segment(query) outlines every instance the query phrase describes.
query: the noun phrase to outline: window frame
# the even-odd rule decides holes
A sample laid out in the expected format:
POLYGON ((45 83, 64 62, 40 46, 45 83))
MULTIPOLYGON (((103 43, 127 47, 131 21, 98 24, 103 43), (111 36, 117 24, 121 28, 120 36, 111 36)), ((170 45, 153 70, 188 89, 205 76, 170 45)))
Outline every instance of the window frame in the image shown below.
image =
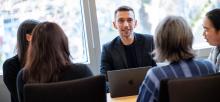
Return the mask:
MULTIPOLYGON (((80 0, 82 13, 82 20, 84 24, 83 25, 83 35, 82 35, 84 39, 83 38, 83 42, 85 46, 88 60, 85 62, 81 62, 88 65, 91 69, 94 74, 99 74, 99 69, 100 55, 101 51, 100 48, 99 35, 97 19, 96 13, 95 0, 80 0)), ((0 70, 0 76, 3 75, 3 70, 0 70)))
POLYGON ((96 10, 95 0, 81 0, 82 2, 83 8, 82 6, 83 13, 83 17, 85 32, 88 48, 88 60, 89 58, 87 65, 91 68, 92 72, 96 75, 99 74, 100 57, 101 53, 100 47, 100 43, 98 25, 96 10))

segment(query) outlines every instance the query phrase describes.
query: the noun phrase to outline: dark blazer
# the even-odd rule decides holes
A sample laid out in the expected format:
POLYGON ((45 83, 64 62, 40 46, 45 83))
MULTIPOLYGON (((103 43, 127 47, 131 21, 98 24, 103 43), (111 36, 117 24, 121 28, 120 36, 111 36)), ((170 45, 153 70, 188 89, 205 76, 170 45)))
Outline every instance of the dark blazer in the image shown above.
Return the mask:
MULTIPOLYGON (((101 74, 107 75, 106 74, 106 72, 112 70, 116 70, 128 68, 128 64, 126 58, 126 56, 123 45, 119 36, 118 36, 110 42, 106 44, 104 44, 102 48, 101 61, 101 66, 100 70, 101 74)), ((154 49, 153 36, 134 33, 135 46, 137 59, 137 63, 139 67, 148 66, 156 66, 156 64, 154 60, 152 58, 151 54, 150 54, 153 50, 154 49)))

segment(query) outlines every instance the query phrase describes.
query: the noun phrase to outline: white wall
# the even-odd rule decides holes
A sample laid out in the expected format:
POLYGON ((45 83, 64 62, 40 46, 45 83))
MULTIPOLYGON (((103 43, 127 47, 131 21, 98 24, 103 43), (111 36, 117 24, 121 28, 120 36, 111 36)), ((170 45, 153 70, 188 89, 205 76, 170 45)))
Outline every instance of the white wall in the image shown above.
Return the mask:
POLYGON ((198 59, 204 59, 208 58, 210 52, 212 48, 208 47, 210 48, 204 48, 199 50, 195 50, 196 54, 198 59))

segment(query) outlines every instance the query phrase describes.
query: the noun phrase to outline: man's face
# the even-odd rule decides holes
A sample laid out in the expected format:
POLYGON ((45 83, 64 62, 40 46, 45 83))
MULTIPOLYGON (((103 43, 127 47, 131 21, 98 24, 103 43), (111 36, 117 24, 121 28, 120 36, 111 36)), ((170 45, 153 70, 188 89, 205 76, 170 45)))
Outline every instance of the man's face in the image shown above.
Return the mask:
POLYGON ((209 44, 215 46, 219 46, 220 44, 220 30, 218 31, 214 28, 212 23, 206 16, 203 22, 203 26, 204 30, 203 35, 209 44))
POLYGON ((134 13, 131 11, 118 11, 115 16, 115 21, 113 23, 114 27, 118 30, 121 37, 123 37, 127 38, 131 36, 133 36, 133 29, 136 27, 137 23, 137 22, 134 17, 134 13))

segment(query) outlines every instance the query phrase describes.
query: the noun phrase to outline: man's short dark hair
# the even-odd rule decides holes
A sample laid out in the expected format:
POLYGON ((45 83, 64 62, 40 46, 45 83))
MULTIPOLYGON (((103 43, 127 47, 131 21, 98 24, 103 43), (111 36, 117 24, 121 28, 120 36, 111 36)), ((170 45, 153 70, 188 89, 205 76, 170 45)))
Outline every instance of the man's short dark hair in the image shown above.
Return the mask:
POLYGON ((122 6, 118 7, 115 11, 114 15, 115 19, 116 17, 117 12, 122 11, 132 11, 134 13, 134 17, 135 19, 135 14, 133 9, 131 7, 127 6, 122 6))

